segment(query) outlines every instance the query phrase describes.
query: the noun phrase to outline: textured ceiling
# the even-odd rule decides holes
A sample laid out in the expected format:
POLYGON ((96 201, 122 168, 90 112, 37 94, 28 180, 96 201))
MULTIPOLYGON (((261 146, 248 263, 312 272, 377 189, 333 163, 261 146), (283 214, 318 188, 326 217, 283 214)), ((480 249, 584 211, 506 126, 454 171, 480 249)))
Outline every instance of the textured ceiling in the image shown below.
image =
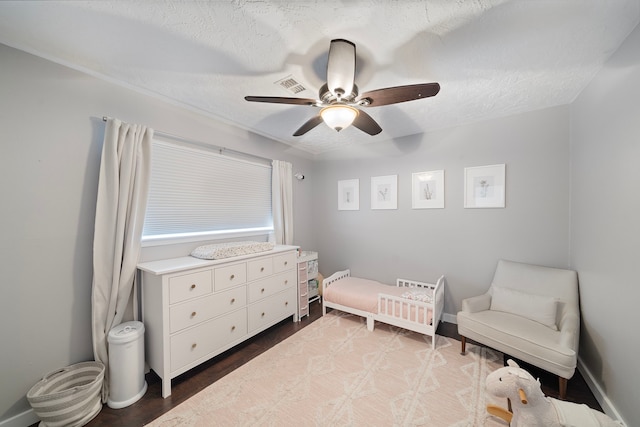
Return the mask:
POLYGON ((131 1, 0 1, 0 42, 109 80, 150 93, 315 154, 354 144, 360 145, 572 102, 637 24, 640 6, 638 0, 473 0, 400 1, 388 0, 250 1, 131 1), (372 137, 352 127, 337 133, 322 124, 300 138, 291 136, 299 126, 318 112, 315 107, 250 103, 243 100, 245 95, 315 97, 325 78, 329 41, 335 38, 346 38, 357 45, 356 83, 362 92, 385 87, 437 81, 442 87, 437 97, 365 110, 384 128, 382 133, 372 137), (276 83, 290 75, 307 89, 294 95, 276 83))

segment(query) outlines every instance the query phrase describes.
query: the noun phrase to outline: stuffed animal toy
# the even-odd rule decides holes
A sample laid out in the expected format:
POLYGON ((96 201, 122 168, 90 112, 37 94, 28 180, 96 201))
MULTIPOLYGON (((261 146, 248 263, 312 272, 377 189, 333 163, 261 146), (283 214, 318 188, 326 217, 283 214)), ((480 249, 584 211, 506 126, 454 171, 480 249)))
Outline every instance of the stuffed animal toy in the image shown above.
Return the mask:
POLYGON ((512 360, 508 360, 508 366, 499 369, 487 376, 486 383, 487 392, 498 397, 509 398, 511 405, 511 411, 494 405, 487 405, 487 412, 504 420, 512 427, 619 427, 625 425, 613 420, 603 413, 592 409, 586 405, 567 402, 544 396, 540 386, 540 382, 525 370, 521 368, 512 360))

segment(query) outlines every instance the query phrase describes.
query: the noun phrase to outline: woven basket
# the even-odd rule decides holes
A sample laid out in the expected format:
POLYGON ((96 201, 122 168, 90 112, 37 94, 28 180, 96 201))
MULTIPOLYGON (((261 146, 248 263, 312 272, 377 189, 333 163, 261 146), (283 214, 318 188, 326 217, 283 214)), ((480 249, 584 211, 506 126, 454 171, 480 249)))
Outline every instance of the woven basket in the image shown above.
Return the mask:
POLYGON ((104 378, 105 366, 99 362, 82 362, 52 372, 48 374, 28 391, 27 398, 32 408, 41 421, 40 427, 52 427, 63 426, 68 427, 83 426, 93 419, 102 410, 101 392, 104 378))

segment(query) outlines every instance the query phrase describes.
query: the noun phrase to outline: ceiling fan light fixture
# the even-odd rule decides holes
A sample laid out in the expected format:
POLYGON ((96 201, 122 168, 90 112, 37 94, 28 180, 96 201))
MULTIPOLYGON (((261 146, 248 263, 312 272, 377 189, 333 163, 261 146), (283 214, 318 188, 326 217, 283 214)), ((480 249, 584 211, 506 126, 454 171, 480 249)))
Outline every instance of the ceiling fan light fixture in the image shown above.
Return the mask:
POLYGON ((350 106, 341 104, 339 105, 333 105, 323 108, 320 113, 323 120, 329 127, 339 132, 340 131, 350 126, 358 115, 358 110, 350 106))

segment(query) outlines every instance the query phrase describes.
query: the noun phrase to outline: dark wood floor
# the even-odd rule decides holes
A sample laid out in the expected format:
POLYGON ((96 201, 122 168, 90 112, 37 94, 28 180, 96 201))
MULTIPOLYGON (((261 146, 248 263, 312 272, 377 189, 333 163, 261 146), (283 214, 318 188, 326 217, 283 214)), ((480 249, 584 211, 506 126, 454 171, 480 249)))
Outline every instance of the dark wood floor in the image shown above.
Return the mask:
MULTIPOLYGON (((181 403, 219 379, 321 317, 321 303, 312 303, 309 316, 296 323, 286 320, 226 352, 172 380, 172 395, 165 399, 161 398, 161 383, 158 376, 151 372, 146 376, 148 390, 141 400, 128 407, 115 410, 105 405, 96 418, 87 425, 92 427, 105 426, 122 426, 131 427, 144 425, 181 403)), ((593 408, 602 410, 580 374, 577 370, 568 387, 567 400, 579 403, 584 403, 593 408)), ((544 394, 558 398, 558 384, 557 377, 530 366, 524 366, 535 378, 539 376, 544 394)), ((438 329, 438 334, 460 340, 455 324, 443 322, 438 329)))

